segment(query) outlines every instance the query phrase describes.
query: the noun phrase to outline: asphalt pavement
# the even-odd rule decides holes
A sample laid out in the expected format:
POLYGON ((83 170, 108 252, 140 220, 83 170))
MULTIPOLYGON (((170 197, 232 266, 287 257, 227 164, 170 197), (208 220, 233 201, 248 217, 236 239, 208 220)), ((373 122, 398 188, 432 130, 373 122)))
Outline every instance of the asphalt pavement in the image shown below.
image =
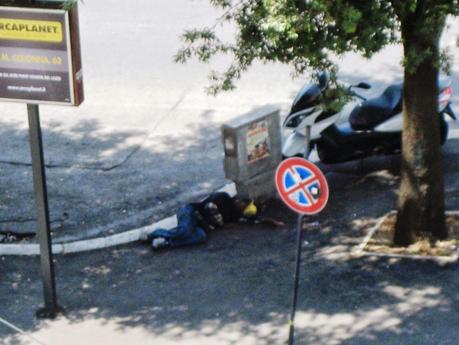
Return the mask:
MULTIPOLYGON (((192 62, 186 65, 174 64, 173 57, 181 45, 179 38, 186 28, 212 24, 218 15, 206 1, 177 0, 173 5, 168 1, 137 1, 134 5, 128 2, 103 0, 80 3, 80 10, 84 80, 86 100, 79 108, 40 106, 44 144, 52 228, 55 243, 109 235, 146 225, 173 213, 179 203, 196 199, 227 184, 222 169, 222 147, 220 141, 220 125, 225 121, 268 103, 286 105, 303 81, 291 81, 288 68, 281 66, 255 66, 240 84, 238 91, 215 98, 205 94, 207 79, 211 67, 192 62)), ((4 103, 0 109, 0 231, 36 231, 36 221, 26 109, 25 105, 4 103)), ((220 59, 212 67, 223 67, 227 61, 220 59)))
MULTIPOLYGON (((150 224, 174 213, 178 204, 198 198, 228 183, 223 174, 219 126, 224 122, 250 110, 268 104, 278 104, 285 112, 294 96, 307 77, 291 80, 288 67, 257 64, 242 78, 237 91, 213 98, 204 93, 210 67, 222 68, 229 62, 222 57, 209 67, 192 62, 184 66, 172 63, 172 57, 180 45, 178 37, 187 28, 212 24, 218 15, 205 0, 147 1, 87 0, 80 6, 83 60, 86 100, 80 108, 41 106, 53 236, 54 243, 106 236, 150 224)), ((8 345, 44 345, 101 344, 283 344, 287 337, 295 249, 294 216, 274 199, 265 211, 287 222, 287 227, 280 229, 233 225, 213 235, 207 244, 182 250, 154 252, 146 245, 138 243, 96 251, 55 257, 58 298, 66 313, 55 320, 38 320, 33 316, 43 300, 38 257, 0 257, 0 318, 28 334, 20 334, 0 321, 0 343, 8 345)), ((348 164, 340 167, 325 167, 332 192, 329 205, 319 218, 321 229, 304 234, 297 326, 297 344, 392 345, 456 345, 458 337, 458 264, 440 266, 434 262, 376 258, 354 258, 349 254, 376 221, 395 206, 398 186, 398 157, 385 157, 348 164)), ((0 111, 0 230, 35 231, 36 227, 26 110, 25 105, 3 103, 0 111)), ((366 81, 373 84, 372 93, 377 94, 387 84, 401 79, 401 48, 396 46, 385 49, 370 61, 351 54, 340 60, 341 78, 349 82, 366 81)), ((451 140, 444 146, 447 210, 459 209, 459 131, 452 123, 451 140)), ((453 86, 459 90, 456 38, 459 26, 455 20, 443 40, 457 58, 453 69, 453 86)), ((459 113, 459 95, 457 91, 453 98, 454 109, 459 113)), ((233 29, 222 27, 222 33, 229 38, 233 29)))
MULTIPOLYGON (((37 320, 34 314, 43 301, 38 257, 0 257, 0 317, 26 333, 21 335, 0 321, 0 343, 7 345, 37 345, 36 340, 45 345, 102 344, 183 344, 260 345, 285 344, 287 339, 295 256, 295 215, 276 199, 267 204, 264 212, 287 223, 284 228, 273 228, 260 225, 229 225, 222 230, 213 233, 206 244, 193 247, 155 252, 146 244, 137 243, 85 253, 55 256, 58 300, 66 313, 55 320, 37 320)), ((327 207, 316 219, 321 228, 305 231, 304 236, 296 326, 296 344, 333 345, 456 345, 458 340, 459 306, 458 283, 459 267, 456 263, 443 266, 432 261, 367 257, 355 258, 350 253, 382 215, 394 208, 397 200, 399 157, 389 157, 362 164, 347 165, 347 171, 326 173, 332 193, 327 207)), ((458 144, 450 141, 445 149, 448 209, 459 209, 458 144)))
MULTIPOLYGON (((240 81, 238 91, 213 98, 203 92, 209 67, 192 62, 184 66, 173 64, 172 56, 180 45, 178 38, 185 28, 211 24, 217 15, 206 0, 146 1, 86 0, 80 9, 86 102, 79 108, 41 106, 54 243, 104 236, 149 224, 173 213, 178 204, 196 199, 226 184, 222 167, 223 156, 219 128, 222 123, 249 110, 268 104, 278 104, 285 111, 304 79, 291 80, 288 68, 277 65, 256 65, 240 81)), ((29 335, 46 345, 98 344, 283 344, 287 337, 287 324, 293 278, 295 217, 276 200, 268 204, 267 212, 286 221, 287 227, 280 229, 232 225, 213 235, 207 244, 182 250, 153 252, 148 246, 138 243, 97 251, 55 257, 58 298, 66 313, 55 320, 37 320, 33 314, 42 304, 42 289, 38 257, 0 257, 0 317, 29 334, 21 334, 0 322, 0 343, 8 345, 38 344, 29 335)), ((386 157, 348 164, 337 169, 325 166, 332 193, 329 206, 319 217, 322 229, 305 233, 297 323, 297 344, 392 345, 456 345, 458 337, 458 264, 440 266, 433 262, 375 258, 354 258, 349 254, 376 221, 396 205, 398 181, 398 157, 386 157)), ((0 230, 35 231, 36 225, 25 105, 1 104, 0 122, 0 230)), ((339 61, 342 79, 349 81, 366 81, 374 84, 373 93, 377 93, 388 83, 401 79, 400 46, 386 49, 369 61, 350 55, 339 61)), ((451 139, 445 146, 446 196, 447 210, 459 209, 459 132, 452 124, 451 139)), ((452 33, 459 30, 456 20, 444 39, 456 54, 452 33)), ((459 91, 458 63, 453 66, 453 86, 459 91)), ((454 109, 459 113, 459 95, 457 91, 453 98, 454 109)), ((212 66, 223 67, 228 61, 219 58, 212 66)), ((229 37, 232 28, 222 28, 229 37)))
MULTIPOLYGON (((179 205, 199 198, 227 184, 223 171, 223 150, 220 137, 220 124, 253 109, 270 104, 279 105, 283 116, 299 88, 310 77, 306 76, 292 80, 289 67, 273 64, 255 64, 243 77, 236 91, 213 97, 206 95, 207 76, 212 68, 222 69, 228 64, 228 58, 218 58, 209 66, 192 61, 185 65, 174 64, 173 56, 181 45, 179 37, 187 28, 211 25, 219 15, 205 0, 158 1, 140 0, 134 3, 111 0, 81 2, 80 11, 84 80, 86 101, 79 107, 40 106, 51 217, 54 244, 111 235, 147 225, 173 214, 179 205)), ((2 103, 0 110, 0 231, 36 231, 36 217, 26 111, 25 104, 2 103)), ((370 93, 377 94, 388 83, 401 79, 401 47, 392 45, 369 61, 350 54, 339 60, 342 80, 349 82, 366 81, 374 85, 370 93)), ((453 22, 444 44, 452 47, 452 53, 457 52, 451 35, 459 30, 459 25, 453 22)), ((457 62, 453 67, 455 88, 459 91, 458 66, 457 62)), ((219 28, 224 37, 231 38, 232 27, 219 28)), ((453 103, 458 114, 458 98, 455 94, 453 103)))

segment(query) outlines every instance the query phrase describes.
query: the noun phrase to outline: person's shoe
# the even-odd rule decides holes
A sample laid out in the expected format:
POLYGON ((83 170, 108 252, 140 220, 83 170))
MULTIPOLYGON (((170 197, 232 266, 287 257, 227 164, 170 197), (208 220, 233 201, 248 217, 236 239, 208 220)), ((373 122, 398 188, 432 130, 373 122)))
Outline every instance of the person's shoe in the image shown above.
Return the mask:
POLYGON ((18 240, 17 236, 16 236, 12 234, 7 234, 5 238, 3 239, 3 243, 13 243, 18 241, 18 240))
POLYGON ((166 238, 161 237, 153 239, 152 244, 153 249, 156 249, 164 247, 168 245, 166 238))

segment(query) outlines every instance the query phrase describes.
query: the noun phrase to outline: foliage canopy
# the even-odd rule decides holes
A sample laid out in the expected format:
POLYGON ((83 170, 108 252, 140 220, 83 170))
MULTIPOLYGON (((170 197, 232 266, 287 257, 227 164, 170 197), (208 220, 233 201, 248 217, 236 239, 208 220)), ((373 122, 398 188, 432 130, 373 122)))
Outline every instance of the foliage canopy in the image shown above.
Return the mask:
MULTIPOLYGON (((212 72, 210 78, 213 83, 209 90, 213 93, 234 88, 234 81, 251 65, 254 60, 278 62, 291 65, 296 75, 308 69, 337 69, 331 59, 332 54, 338 56, 351 51, 359 53, 368 58, 385 46, 391 43, 402 43, 402 24, 421 15, 423 25, 418 28, 420 36, 429 37, 438 26, 444 24, 444 19, 448 14, 457 15, 459 11, 459 0, 377 0, 373 1, 349 0, 210 0, 213 6, 221 9, 223 13, 214 26, 186 31, 182 38, 186 45, 175 56, 176 62, 185 62, 193 56, 204 62, 208 62, 214 55, 222 53, 232 55, 232 62, 226 71, 220 73, 212 72), (216 33, 216 28, 228 22, 237 26, 235 41, 222 41, 216 33)), ((420 64, 430 52, 424 49, 422 53, 405 54, 405 66, 420 64)))

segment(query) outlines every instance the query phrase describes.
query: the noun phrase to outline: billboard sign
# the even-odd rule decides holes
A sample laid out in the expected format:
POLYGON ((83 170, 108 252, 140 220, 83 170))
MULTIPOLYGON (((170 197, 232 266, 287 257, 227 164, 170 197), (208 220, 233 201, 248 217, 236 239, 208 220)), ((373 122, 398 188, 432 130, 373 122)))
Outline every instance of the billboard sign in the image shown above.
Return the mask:
POLYGON ((0 101, 12 101, 33 104, 55 104, 78 105, 83 101, 83 90, 77 7, 76 5, 69 11, 60 8, 28 7, 16 7, 0 6, 0 101))

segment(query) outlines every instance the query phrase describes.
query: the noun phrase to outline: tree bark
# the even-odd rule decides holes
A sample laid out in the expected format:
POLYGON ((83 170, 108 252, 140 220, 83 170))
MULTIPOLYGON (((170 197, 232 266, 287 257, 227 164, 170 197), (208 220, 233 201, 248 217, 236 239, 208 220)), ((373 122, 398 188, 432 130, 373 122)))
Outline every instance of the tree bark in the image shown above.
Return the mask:
POLYGON ((440 119, 438 115, 438 76, 439 72, 438 63, 439 39, 441 34, 442 26, 438 26, 429 38, 422 29, 423 22, 409 17, 402 25, 402 34, 406 64, 404 76, 403 103, 403 120, 401 182, 398 206, 398 213, 395 227, 394 244, 404 246, 412 244, 418 234, 428 233, 437 238, 443 238, 447 237, 445 218, 443 163, 440 140, 440 119), (415 61, 423 54, 427 55, 420 61, 415 61), (432 54, 425 54, 428 50, 432 54))

